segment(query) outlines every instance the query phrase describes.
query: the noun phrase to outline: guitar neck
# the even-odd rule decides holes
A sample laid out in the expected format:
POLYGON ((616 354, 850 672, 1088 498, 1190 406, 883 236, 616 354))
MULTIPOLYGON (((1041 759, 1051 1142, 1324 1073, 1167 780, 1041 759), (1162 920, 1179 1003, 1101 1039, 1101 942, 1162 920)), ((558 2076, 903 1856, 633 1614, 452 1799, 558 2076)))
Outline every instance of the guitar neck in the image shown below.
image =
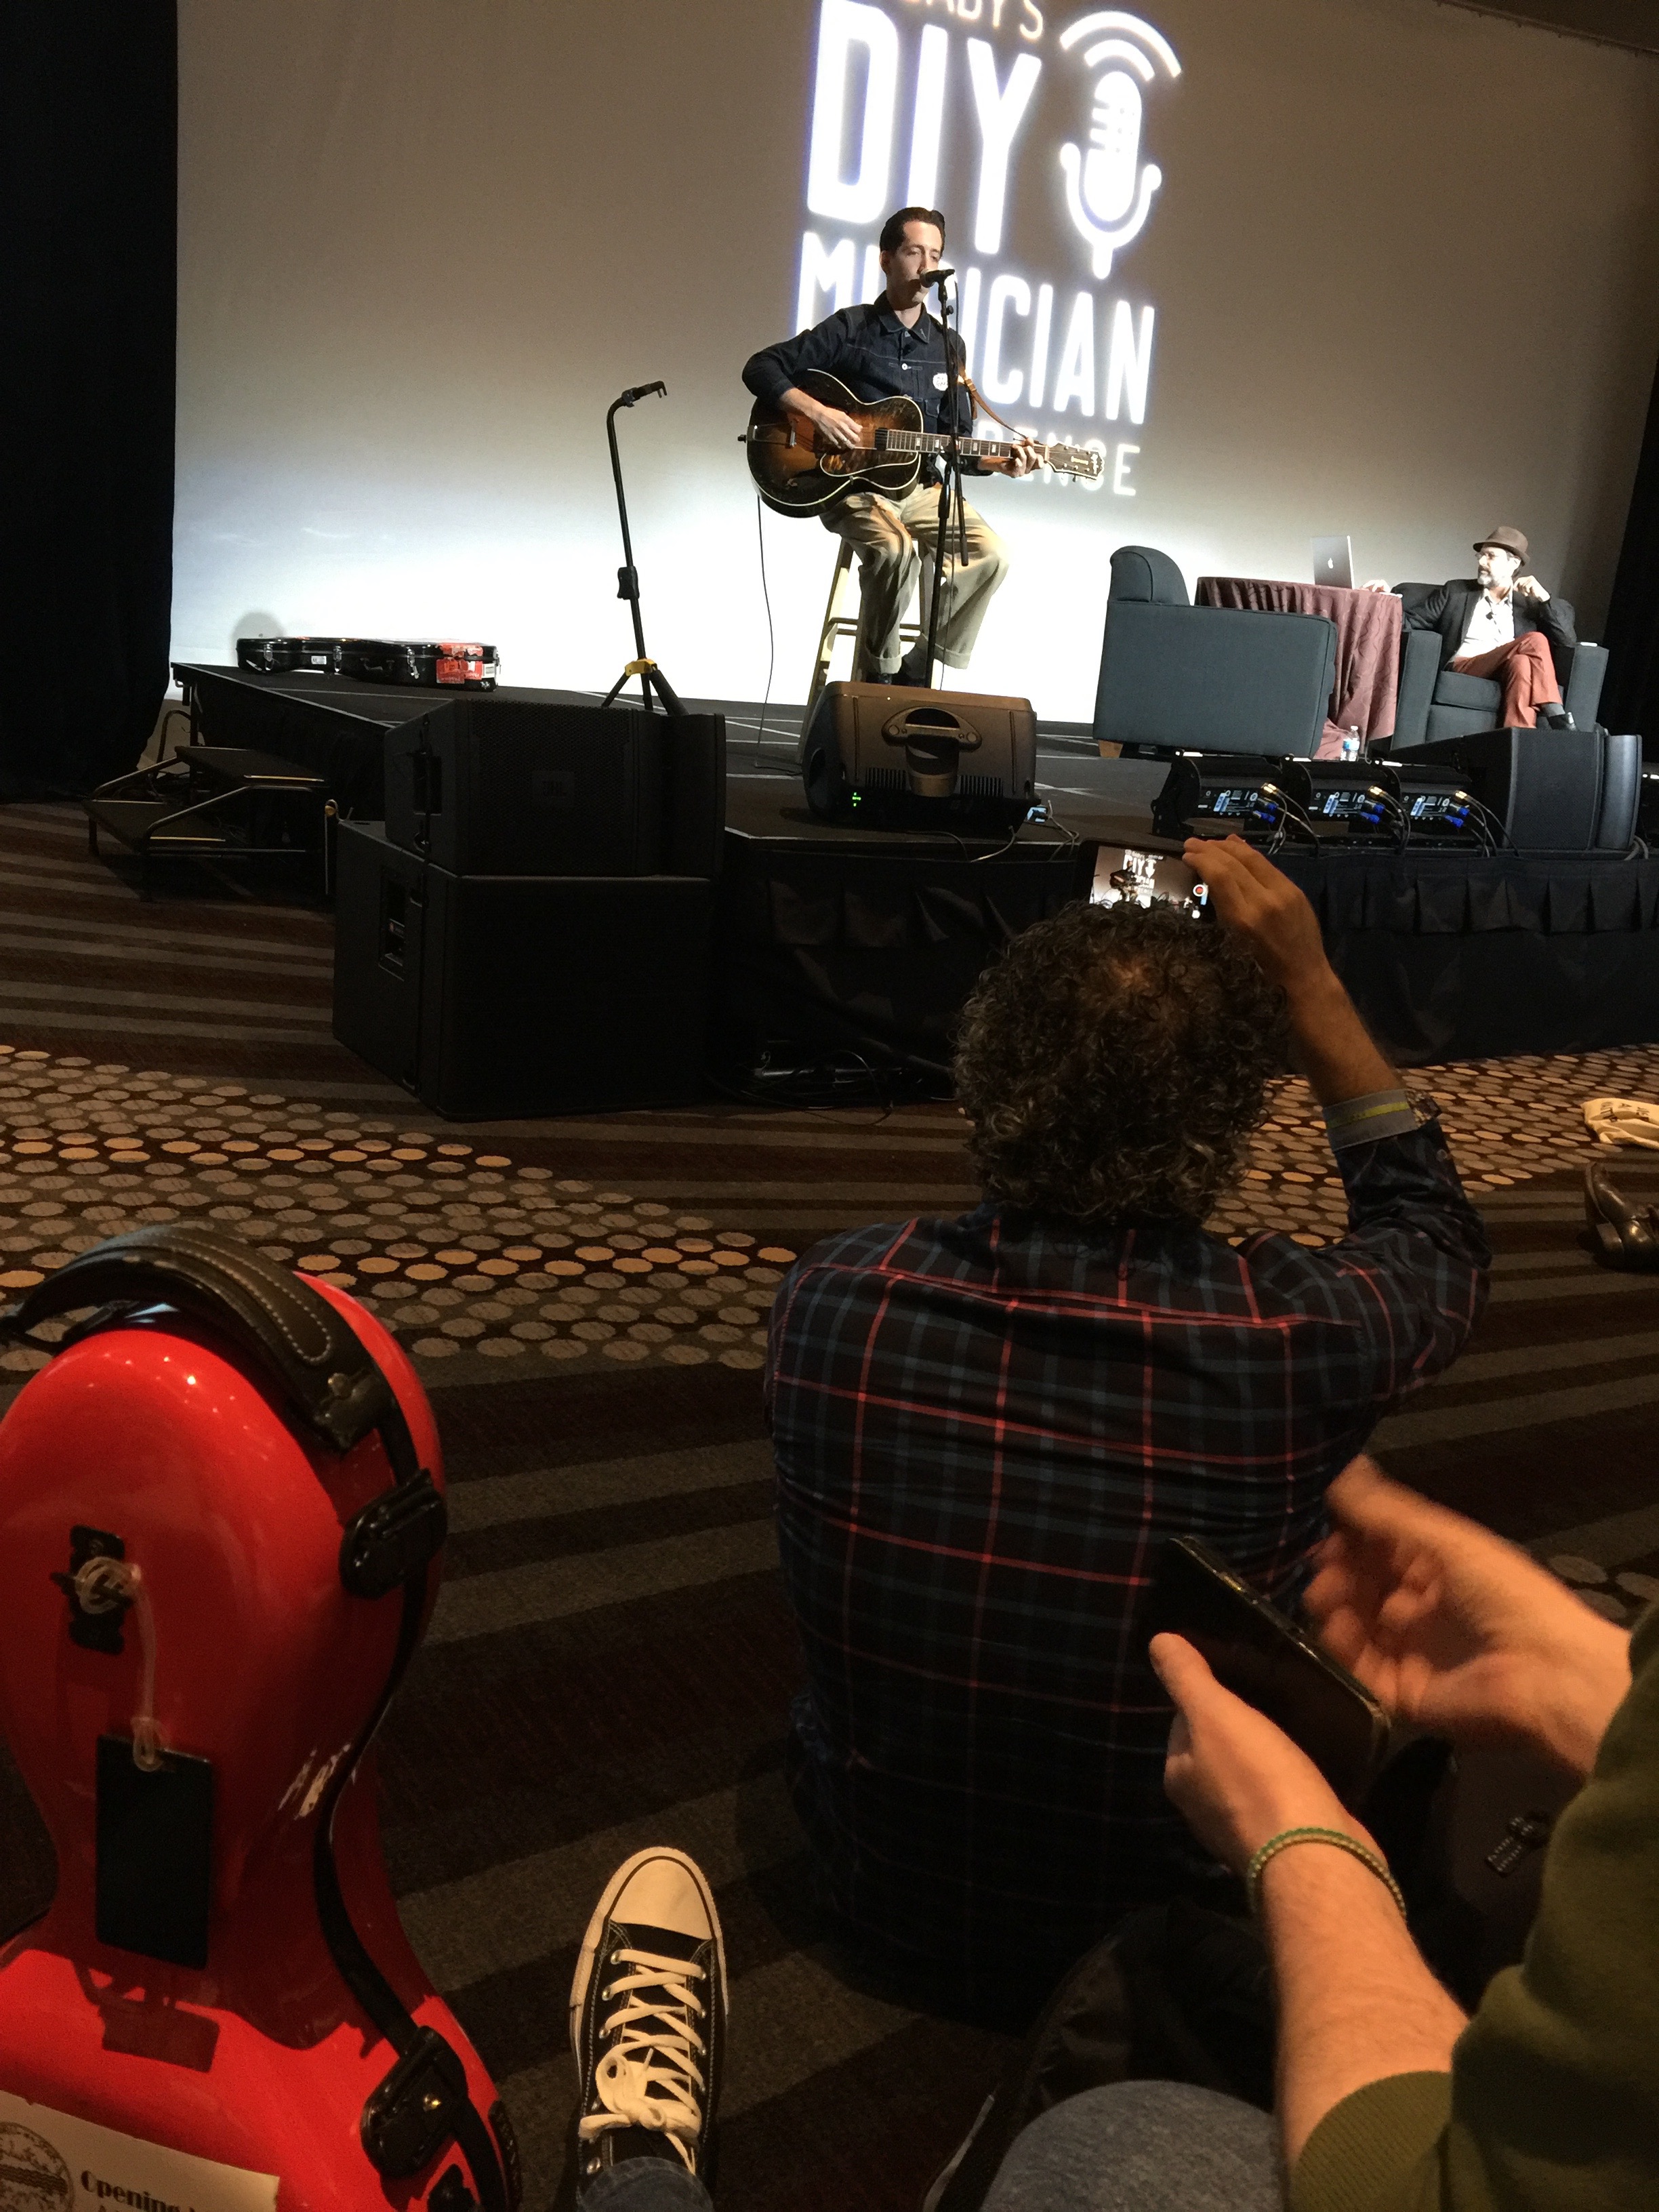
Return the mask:
MULTIPOLYGON (((953 441, 946 434, 886 428, 876 432, 876 451, 926 455, 944 453, 952 449, 953 441)), ((954 449, 964 459, 1009 459, 1017 449, 1010 441, 962 437, 954 441, 954 449)))

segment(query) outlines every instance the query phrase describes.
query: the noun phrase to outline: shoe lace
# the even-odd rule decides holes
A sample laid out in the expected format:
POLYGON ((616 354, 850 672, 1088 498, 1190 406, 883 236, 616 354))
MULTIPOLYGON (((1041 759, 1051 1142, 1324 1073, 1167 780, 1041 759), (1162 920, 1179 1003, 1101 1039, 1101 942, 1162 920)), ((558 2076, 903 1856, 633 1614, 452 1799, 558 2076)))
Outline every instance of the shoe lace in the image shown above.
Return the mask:
POLYGON ((696 2172, 694 2143, 703 2124, 699 2095, 706 2083, 696 2059, 706 2048, 692 2021, 706 2009, 690 1984, 705 1978, 705 1969, 688 1961, 624 1948, 614 1954, 614 1962, 634 1970, 608 1983, 601 1992, 602 2002, 620 1996, 626 1999, 602 2022, 599 2039, 610 2045, 596 2066, 593 2085, 605 2109, 580 2118, 578 2138, 590 2142, 613 2127, 638 2126, 667 2134, 689 2171, 696 2172))

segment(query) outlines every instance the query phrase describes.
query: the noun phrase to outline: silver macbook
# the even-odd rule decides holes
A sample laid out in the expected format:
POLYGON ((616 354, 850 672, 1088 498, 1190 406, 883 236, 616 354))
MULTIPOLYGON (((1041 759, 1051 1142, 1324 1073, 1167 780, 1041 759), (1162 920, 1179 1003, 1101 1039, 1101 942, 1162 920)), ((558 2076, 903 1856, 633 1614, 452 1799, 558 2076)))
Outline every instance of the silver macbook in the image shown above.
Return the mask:
POLYGON ((1313 580, 1317 585, 1353 588, 1353 578, 1351 538, 1347 536, 1316 538, 1312 540, 1313 580))

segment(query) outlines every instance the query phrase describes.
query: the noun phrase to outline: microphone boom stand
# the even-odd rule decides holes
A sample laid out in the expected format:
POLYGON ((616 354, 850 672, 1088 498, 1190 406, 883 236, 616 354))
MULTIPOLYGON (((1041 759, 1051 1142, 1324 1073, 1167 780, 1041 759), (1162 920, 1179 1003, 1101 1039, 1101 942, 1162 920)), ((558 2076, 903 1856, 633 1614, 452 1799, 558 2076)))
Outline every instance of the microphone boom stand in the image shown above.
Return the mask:
POLYGON ((634 558, 615 420, 619 409, 632 407, 641 398, 655 395, 666 396, 666 386, 660 381, 625 391, 611 404, 606 416, 606 430, 619 514, 625 563, 617 570, 617 597, 629 603, 636 651, 635 659, 628 663, 602 703, 610 708, 631 676, 640 678, 644 711, 654 712, 653 687, 667 714, 684 716, 688 711, 646 649, 641 611, 639 578, 634 558))
POLYGON ((944 457, 944 471, 940 489, 927 640, 927 684, 933 689, 940 620, 946 544, 954 513, 961 544, 959 550, 963 564, 966 561, 965 516, 963 511, 962 472, 958 392, 963 387, 955 381, 953 360, 950 345, 950 300, 948 284, 941 282, 937 287, 947 368, 952 374, 950 416, 945 434, 949 441, 944 457))

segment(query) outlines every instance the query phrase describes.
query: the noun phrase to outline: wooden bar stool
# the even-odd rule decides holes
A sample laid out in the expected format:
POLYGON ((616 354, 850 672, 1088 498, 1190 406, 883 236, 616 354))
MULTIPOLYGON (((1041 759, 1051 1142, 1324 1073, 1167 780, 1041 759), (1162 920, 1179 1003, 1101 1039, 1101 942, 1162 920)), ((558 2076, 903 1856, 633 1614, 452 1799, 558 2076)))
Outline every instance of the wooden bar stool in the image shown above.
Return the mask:
MULTIPOLYGON (((851 612, 845 611, 847 594, 856 557, 853 546, 844 540, 840 543, 800 731, 803 741, 818 700, 830 678, 830 672, 836 645, 842 638, 855 639, 859 623, 856 600, 851 612)), ((899 632, 900 641, 907 649, 921 640, 922 633, 919 621, 902 623, 899 632)))

